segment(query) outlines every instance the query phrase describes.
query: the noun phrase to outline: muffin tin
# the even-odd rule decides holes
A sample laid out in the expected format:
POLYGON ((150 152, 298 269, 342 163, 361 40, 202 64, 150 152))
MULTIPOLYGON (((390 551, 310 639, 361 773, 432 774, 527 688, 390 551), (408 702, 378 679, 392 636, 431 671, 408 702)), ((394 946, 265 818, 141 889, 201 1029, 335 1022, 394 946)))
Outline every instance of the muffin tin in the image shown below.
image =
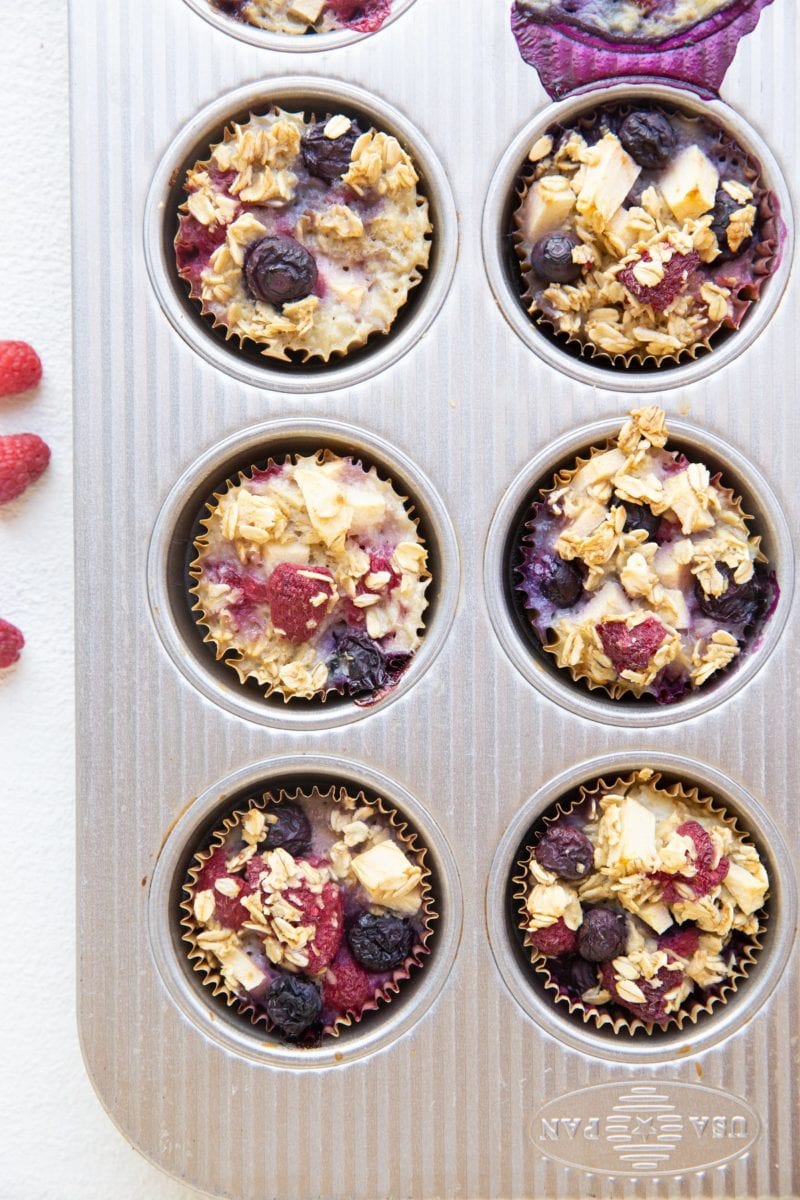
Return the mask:
MULTIPOLYGON (((534 72, 521 61, 508 26, 508 5, 464 0, 457 23, 442 0, 421 0, 379 33, 332 53, 333 40, 303 38, 302 77, 274 41, 255 41, 178 0, 116 5, 74 0, 72 38, 78 658, 79 1021, 87 1065, 100 1097, 128 1140, 162 1168, 208 1194, 249 1199, 316 1196, 515 1197, 647 1190, 648 1196, 800 1196, 800 1163, 790 1149, 800 1117, 795 803, 798 647, 790 530, 796 527, 796 290, 777 302, 791 271, 791 244, 743 331, 705 359, 664 374, 580 373, 568 355, 541 356, 508 325, 503 252, 510 187, 532 131, 553 119, 534 72), (665 407, 677 441, 702 450, 739 485, 778 565, 783 596, 759 649, 721 686, 668 710, 619 708, 555 680, 522 642, 506 592, 508 537, 533 486, 577 450, 616 428, 642 391, 665 407), (421 170, 436 222, 436 263, 398 328, 377 348, 322 372, 273 370, 219 342, 187 308, 172 267, 170 222, 183 168, 231 117, 266 99, 310 106, 335 99, 401 135, 421 170), (648 765, 718 792, 765 852, 773 878, 769 930, 756 968, 732 1001, 680 1032, 618 1040, 566 1021, 538 993, 517 954, 508 919, 508 886, 518 846, 542 809, 583 779, 648 765), (418 830, 433 863, 440 914, 430 958, 402 997, 315 1051, 285 1047, 235 1017, 195 980, 181 944, 177 896, 190 850, 224 810, 253 787, 340 782, 380 795, 418 830), (403 485, 417 508, 433 558, 429 632, 401 686, 375 706, 272 704, 223 675, 201 642, 184 590, 193 526, 211 489, 237 467, 314 442, 352 450, 403 485)), ((794 6, 776 2, 740 48, 721 101, 658 83, 684 106, 706 104, 761 156, 789 232, 800 179, 792 153, 800 96, 787 49, 799 32, 794 6)), ((593 97, 644 86, 616 83, 593 97)))

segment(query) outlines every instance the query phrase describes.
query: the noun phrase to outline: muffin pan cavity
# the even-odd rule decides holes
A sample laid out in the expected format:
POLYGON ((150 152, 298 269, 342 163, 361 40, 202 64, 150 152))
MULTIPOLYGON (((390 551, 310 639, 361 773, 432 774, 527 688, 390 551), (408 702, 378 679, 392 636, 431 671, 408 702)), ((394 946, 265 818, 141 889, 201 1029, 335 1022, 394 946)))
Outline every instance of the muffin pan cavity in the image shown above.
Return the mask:
MULTIPOLYGON (((185 0, 186 5, 216 29, 250 45, 281 52, 318 53, 349 45, 372 36, 387 28, 412 7, 416 0, 392 0, 391 5, 379 28, 374 30, 344 27, 321 33, 291 34, 268 30, 228 15, 224 10, 224 5, 214 0, 185 0)), ((316 10, 313 3, 305 10, 311 14, 316 10)))
POLYGON ((797 911, 797 891, 794 870, 780 834, 765 810, 740 786, 716 770, 677 755, 642 751, 607 755, 576 766, 545 785, 523 805, 508 828, 496 852, 487 888, 488 930, 495 962, 508 988, 526 1015, 563 1043, 595 1057, 628 1064, 655 1064, 702 1052, 736 1034, 747 1023, 752 1021, 777 987, 791 950, 797 911), (640 1025, 596 1024, 585 1010, 554 998, 553 989, 545 986, 545 976, 534 968, 519 925, 519 865, 542 832, 559 810, 566 812, 579 799, 581 785, 590 791, 597 780, 612 782, 647 767, 658 773, 662 790, 677 784, 687 793, 696 787, 701 797, 710 796, 755 847, 769 878, 769 889, 761 917, 760 945, 736 987, 712 1007, 695 1013, 696 1020, 685 1020, 682 1028, 640 1025))
POLYGON ((462 900, 457 868, 446 839, 424 806, 406 790, 376 770, 338 758, 314 755, 300 755, 263 761, 237 771, 207 789, 187 810, 166 838, 150 883, 148 910, 150 942, 159 973, 172 1001, 205 1038, 239 1057, 275 1067, 319 1069, 349 1063, 387 1047, 419 1022, 445 986, 455 958, 461 934, 462 900), (245 801, 264 792, 311 793, 316 787, 321 793, 340 788, 394 812, 405 837, 413 833, 415 842, 423 850, 433 916, 427 954, 388 1000, 316 1047, 302 1047, 284 1042, 225 1003, 223 996, 214 996, 192 965, 182 926, 187 871, 196 851, 204 846, 229 813, 245 806, 245 801))
POLYGON ((778 501, 761 473, 732 447, 714 435, 668 416, 669 438, 666 449, 685 453, 690 460, 705 463, 713 477, 719 471, 723 484, 741 497, 745 513, 753 516, 749 529, 761 538, 761 547, 777 584, 774 607, 752 645, 731 667, 673 703, 660 704, 646 694, 637 699, 629 693, 613 701, 602 689, 590 690, 584 680, 575 681, 566 669, 559 668, 532 631, 518 586, 521 544, 534 502, 540 499, 542 489, 550 489, 557 472, 574 467, 576 458, 586 459, 589 450, 616 435, 622 422, 618 419, 602 421, 565 436, 530 461, 516 477, 495 511, 487 539, 484 559, 485 587, 490 616, 496 633, 510 659, 528 681, 563 708, 591 720, 629 728, 672 724, 707 712, 735 694, 756 675, 778 643, 791 605, 794 583, 794 557, 789 527, 778 501))
POLYGON ((337 422, 320 422, 309 418, 271 422, 245 430, 209 450, 186 471, 175 485, 162 508, 151 539, 148 579, 151 613, 164 646, 176 666, 201 693, 230 712, 265 726, 308 730, 344 725, 384 708, 409 690, 434 661, 447 635, 455 611, 460 583, 460 567, 456 537, 448 513, 431 483, 402 452, 362 430, 337 422), (269 696, 251 677, 241 684, 230 664, 216 659, 214 645, 204 642, 205 629, 200 626, 190 567, 196 556, 195 541, 204 531, 199 521, 207 515, 207 503, 242 473, 271 462, 280 464, 289 456, 310 456, 322 450, 355 460, 367 470, 374 467, 380 480, 390 481, 417 525, 418 534, 426 549, 430 577, 425 594, 428 603, 423 615, 422 641, 396 684, 376 699, 361 703, 331 690, 325 698, 294 698, 287 702, 276 692, 269 696))
POLYGON ((347 387, 371 377, 397 361, 416 343, 432 322, 447 295, 455 265, 458 238, 456 210, 447 178, 431 146, 402 114, 373 95, 351 85, 312 77, 276 78, 238 89, 209 105, 188 122, 167 150, 152 180, 145 211, 145 249, 149 275, 159 303, 174 328, 205 361, 239 381, 260 387, 299 393, 347 387), (290 361, 263 357, 258 344, 248 340, 242 345, 201 312, 200 302, 189 297, 188 285, 177 273, 174 242, 178 229, 179 207, 185 199, 184 182, 188 170, 196 163, 207 160, 211 147, 222 141, 224 130, 234 124, 245 125, 252 115, 266 113, 273 107, 318 118, 338 114, 356 122, 362 130, 374 129, 395 136, 412 161, 419 179, 416 190, 427 200, 431 227, 429 264, 397 314, 388 333, 373 332, 366 344, 325 362, 315 357, 304 363, 299 354, 290 352, 290 361))
MULTIPOLYGON (((718 99, 699 98, 691 92, 667 84, 643 83, 630 80, 610 86, 584 88, 544 110, 521 131, 503 156, 492 179, 483 213, 483 253, 490 284, 504 317, 526 345, 551 366, 577 380, 598 387, 633 392, 661 390, 692 384, 736 359, 766 328, 778 305, 788 279, 792 258, 793 226, 789 196, 780 168, 764 141, 734 109, 718 99), (529 312, 531 273, 520 261, 523 246, 514 216, 526 194, 535 165, 528 157, 556 127, 571 129, 600 109, 621 110, 654 107, 681 120, 703 118, 709 128, 716 126, 760 168, 760 177, 770 214, 761 227, 768 227, 766 241, 775 248, 768 274, 760 262, 755 273, 759 291, 736 330, 721 327, 710 336, 710 350, 698 343, 694 357, 663 357, 659 361, 645 352, 613 356, 592 346, 590 339, 553 332, 552 325, 537 323, 529 312)), ((736 171, 740 164, 735 152, 728 158, 736 171)), ((640 288, 636 278, 631 286, 640 288)))

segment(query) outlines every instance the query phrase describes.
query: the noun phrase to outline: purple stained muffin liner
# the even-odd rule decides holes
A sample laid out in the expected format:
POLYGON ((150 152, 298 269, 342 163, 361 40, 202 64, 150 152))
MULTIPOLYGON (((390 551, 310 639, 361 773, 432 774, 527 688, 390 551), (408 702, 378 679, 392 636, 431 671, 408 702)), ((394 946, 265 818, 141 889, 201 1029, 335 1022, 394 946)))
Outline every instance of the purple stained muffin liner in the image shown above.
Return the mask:
MULTIPOLYGON (((611 1031, 616 1035, 652 1035, 654 1031, 680 1029, 687 1025, 695 1025, 702 1016, 727 1003, 747 976, 763 946, 763 936, 767 929, 768 908, 761 910, 757 934, 749 937, 742 936, 736 948, 736 968, 732 975, 703 994, 688 997, 686 1007, 672 1014, 661 1024, 648 1023, 617 1005, 598 1006, 588 1003, 570 991, 560 970, 558 957, 548 957, 536 950, 533 941, 534 936, 525 926, 527 919, 526 901, 529 887, 528 867, 534 856, 535 845, 546 828, 597 798, 633 784, 638 772, 608 781, 602 778, 580 786, 575 799, 558 801, 539 821, 541 827, 533 844, 526 845, 524 855, 517 861, 511 883, 515 887, 512 895, 518 915, 518 930, 534 972, 555 1004, 585 1024, 592 1024, 599 1030, 611 1031)), ((698 788, 676 782, 657 789, 674 799, 703 810, 741 835, 747 833, 717 799, 701 795, 698 788)), ((661 776, 656 772, 649 782, 657 787, 661 776)))
POLYGON ((624 41, 601 36, 581 24, 580 20, 565 13, 558 19, 544 20, 523 9, 516 0, 511 9, 511 28, 523 60, 535 68, 546 91, 555 100, 585 85, 626 76, 648 77, 685 83, 700 92, 717 92, 735 55, 739 41, 756 27, 762 11, 773 0, 736 0, 726 8, 671 37, 658 41, 624 41))
MULTIPOLYGON (((180 903, 182 939, 188 946, 188 957, 193 969, 201 975, 203 984, 211 988, 213 995, 221 997, 227 1007, 248 1018, 254 1027, 263 1026, 269 1031, 272 1025, 265 1009, 232 989, 226 982, 213 955, 201 948, 196 941, 200 931, 193 909, 194 888, 206 861, 220 848, 248 811, 286 802, 318 809, 340 805, 348 794, 346 789, 333 787, 322 793, 315 787, 310 792, 280 790, 274 793, 265 792, 246 801, 227 816, 201 849, 197 851, 188 870, 184 891, 185 897, 180 903)), ((360 1022, 365 1015, 389 1003, 415 968, 421 968, 431 951, 429 944, 438 915, 431 885, 431 872, 426 863, 426 849, 420 843, 417 835, 398 812, 379 798, 372 800, 359 792, 352 797, 358 808, 369 805, 384 819, 393 836, 421 870, 423 902, 420 912, 421 929, 405 961, 377 985, 373 996, 358 1013, 349 1011, 324 1024, 321 1037, 339 1037, 342 1030, 360 1022)))

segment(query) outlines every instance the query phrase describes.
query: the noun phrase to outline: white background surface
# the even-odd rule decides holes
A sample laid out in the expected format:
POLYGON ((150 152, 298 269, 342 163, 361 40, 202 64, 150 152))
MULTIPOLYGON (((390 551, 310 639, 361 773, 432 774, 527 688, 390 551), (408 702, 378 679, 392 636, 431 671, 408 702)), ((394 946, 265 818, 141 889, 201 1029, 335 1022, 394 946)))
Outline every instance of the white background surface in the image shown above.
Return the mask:
POLYGON ((82 1064, 75 1023, 74 869, 74 707, 72 639, 71 404, 71 287, 69 264, 68 50, 66 0, 0 0, 0 107, 3 139, 0 172, 0 339, 30 340, 43 359, 45 376, 38 390, 17 400, 0 400, 0 433, 37 432, 52 446, 52 463, 45 476, 18 500, 0 509, 0 616, 20 625, 28 642, 18 666, 0 673, 0 793, 4 834, 5 896, 17 898, 6 910, 0 1007, 0 1200, 191 1200, 200 1194, 166 1178, 128 1146, 97 1102, 82 1064))

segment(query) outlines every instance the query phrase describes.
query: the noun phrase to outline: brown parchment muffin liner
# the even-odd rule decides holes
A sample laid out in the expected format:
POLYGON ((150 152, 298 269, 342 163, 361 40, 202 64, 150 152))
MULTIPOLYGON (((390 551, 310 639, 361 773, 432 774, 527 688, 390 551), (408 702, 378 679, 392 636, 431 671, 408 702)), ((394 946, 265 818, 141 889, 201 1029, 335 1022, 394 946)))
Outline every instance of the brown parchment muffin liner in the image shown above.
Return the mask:
MULTIPOLYGON (((657 358, 639 350, 614 355, 576 334, 559 330, 548 315, 538 308, 535 293, 537 279, 526 250, 522 228, 523 207, 531 185, 535 182, 536 164, 528 172, 527 163, 523 165, 515 188, 516 202, 511 233, 523 287, 520 299, 534 324, 556 343, 583 357, 617 369, 670 367, 696 359, 699 353, 713 351, 715 338, 720 334, 732 334, 737 332, 746 313, 759 298, 764 280, 770 276, 777 265, 781 244, 779 216, 776 197, 760 183, 760 174, 749 155, 724 129, 716 120, 677 110, 682 119, 699 126, 709 124, 719 129, 721 149, 743 162, 743 173, 752 191, 761 236, 753 251, 752 280, 731 294, 735 329, 722 323, 710 335, 691 346, 657 358)), ((573 128, 584 134, 596 127, 603 113, 591 112, 579 115, 564 125, 555 125, 549 130, 557 140, 561 133, 573 128)), ((630 104, 616 103, 609 106, 622 115, 636 107, 632 99, 630 104)), ((669 111, 670 105, 654 103, 655 109, 669 111)), ((602 111, 603 101, 599 96, 595 106, 602 111)), ((646 103, 649 97, 643 87, 642 101, 646 103)))
MULTIPOLYGON (((211 319, 213 329, 224 329, 225 341, 236 340, 242 349, 249 345, 256 347, 263 357, 289 363, 307 363, 313 360, 326 364, 332 359, 344 359, 352 352, 365 346, 374 334, 387 335, 414 288, 420 284, 429 265, 429 256, 432 243, 429 235, 435 231, 428 218, 425 242, 428 260, 411 268, 404 277, 405 292, 389 322, 384 328, 366 328, 349 339, 329 346, 292 348, 283 346, 279 339, 255 338, 230 326, 225 317, 214 312, 203 296, 201 277, 193 278, 178 266, 178 274, 187 286, 189 298, 198 302, 203 316, 211 319)), ((246 121, 240 123, 241 129, 266 116, 300 115, 309 126, 320 120, 315 111, 288 112, 276 104, 261 113, 250 111, 246 121)), ((195 172, 213 170, 213 152, 217 146, 226 144, 236 138, 230 125, 226 125, 221 140, 210 145, 208 158, 195 161, 188 170, 195 172)), ((183 230, 183 218, 190 214, 186 200, 178 207, 179 225, 175 241, 176 249, 183 230)), ((417 192, 416 208, 428 207, 429 203, 426 194, 417 192)), ((384 132, 370 125, 377 133, 384 132)), ((398 285, 393 291, 403 291, 398 285)), ((416 167, 411 159, 415 175, 416 167)))
MULTIPOLYGON (((198 553, 208 545, 208 534, 204 533, 195 538, 193 545, 198 554, 190 564, 189 575, 197 581, 188 593, 196 598, 191 610, 195 616, 196 624, 204 630, 203 643, 213 646, 216 662, 222 661, 236 671, 240 684, 245 685, 252 680, 263 692, 265 699, 277 694, 287 703, 293 700, 325 702, 330 695, 351 697, 345 682, 335 685, 326 683, 325 687, 309 696, 295 692, 285 692, 279 682, 259 682, 251 671, 243 667, 244 657, 237 648, 220 644, 209 627, 210 615, 204 610, 199 594, 199 585, 202 573, 202 561, 198 553)), ((200 523, 207 531, 218 504, 232 488, 248 483, 258 474, 265 474, 272 469, 296 463, 298 454, 288 454, 281 460, 268 458, 263 468, 254 465, 238 473, 238 479, 227 478, 224 486, 214 493, 204 506, 209 515, 200 519, 200 523)), ((366 475, 372 475, 392 488, 417 531, 419 544, 427 549, 425 540, 419 532, 420 519, 408 497, 396 490, 392 477, 380 474, 375 466, 366 467, 356 455, 339 455, 327 447, 305 457, 312 458, 319 464, 348 459, 363 469, 366 475)), ((353 704, 373 704, 391 690, 399 680, 401 672, 395 680, 377 693, 357 694, 352 696, 353 704)), ((427 567, 419 574, 426 590, 432 576, 427 567)), ((426 628, 424 621, 421 617, 417 635, 422 639, 426 628)))
MULTIPOLYGON (((530 884, 529 866, 534 856, 535 844, 528 847, 525 857, 518 860, 512 882, 515 888, 512 894, 518 913, 518 927, 535 972, 556 1004, 567 1008, 568 1012, 586 1024, 594 1024, 598 1030, 610 1030, 616 1035, 651 1034, 656 1031, 696 1024, 700 1018, 725 1004, 735 995, 741 981, 747 978, 750 970, 763 946, 763 937, 767 930, 769 889, 765 897, 765 904, 758 914, 759 922, 757 933, 746 939, 743 935, 736 949, 735 970, 725 980, 713 985, 702 1000, 693 1000, 694 993, 688 997, 686 1007, 668 1015, 662 1023, 652 1023, 627 1013, 611 999, 614 1013, 572 997, 553 976, 548 965, 548 957, 536 951, 533 945, 535 933, 526 929, 527 910, 525 906, 530 884)), ((662 795, 701 810, 752 844, 750 838, 720 801, 710 796, 701 796, 698 787, 688 787, 678 781, 660 788, 661 773, 651 772, 645 782, 662 795)), ((546 828, 588 802, 642 781, 642 771, 636 771, 608 782, 602 777, 591 783, 580 785, 576 799, 556 802, 553 811, 542 815, 537 822, 546 828)))
POLYGON ((273 1027, 265 1010, 257 1008, 247 997, 237 994, 227 983, 213 954, 197 945, 197 938, 202 931, 194 915, 194 889, 199 875, 212 854, 223 846, 230 832, 239 826, 247 812, 285 803, 293 803, 307 809, 313 825, 315 811, 343 806, 346 800, 354 801, 355 809, 367 806, 384 818, 393 837, 421 871, 422 907, 420 911, 423 927, 405 961, 392 972, 391 978, 378 988, 359 1013, 350 1012, 323 1026, 322 1037, 338 1037, 341 1031, 359 1023, 366 1013, 375 1011, 383 1004, 389 1004, 413 969, 423 967, 425 957, 431 953, 430 943, 438 913, 431 883, 431 870, 426 864, 427 849, 421 845, 417 834, 396 810, 379 797, 370 800, 361 790, 353 796, 343 787, 332 786, 322 793, 316 786, 309 790, 263 792, 238 805, 223 821, 210 837, 206 848, 196 851, 183 888, 186 897, 180 903, 182 939, 188 946, 188 958, 193 968, 202 978, 203 985, 211 988, 213 996, 222 998, 228 1007, 249 1018, 253 1026, 265 1025, 269 1032, 273 1027))
MULTIPOLYGON (((525 522, 524 528, 529 536, 534 534, 538 509, 550 494, 568 485, 574 476, 594 458, 616 447, 618 435, 611 435, 603 443, 589 448, 583 456, 577 455, 572 466, 563 468, 556 472, 550 486, 537 488, 537 495, 544 499, 533 502, 534 516, 525 522)), ((613 700, 632 695, 638 698, 645 689, 637 690, 618 683, 616 674, 606 683, 601 683, 591 677, 580 664, 567 668, 557 668, 561 670, 568 669, 572 679, 593 691, 603 691, 613 700)), ((737 495, 732 488, 722 486, 722 472, 717 472, 709 481, 729 503, 731 507, 746 522, 754 521, 754 515, 746 512, 743 507, 742 497, 737 495)), ((564 644, 564 638, 551 630, 549 640, 540 642, 544 650, 556 657, 559 649, 564 644)), ((750 540, 758 549, 753 562, 768 563, 767 557, 758 548, 762 539, 759 535, 751 535, 750 540)), ((525 536, 517 547, 518 558, 525 549, 526 540, 525 536)), ((664 449, 669 449, 669 442, 664 449)), ((534 636, 539 637, 533 629, 534 636)))

